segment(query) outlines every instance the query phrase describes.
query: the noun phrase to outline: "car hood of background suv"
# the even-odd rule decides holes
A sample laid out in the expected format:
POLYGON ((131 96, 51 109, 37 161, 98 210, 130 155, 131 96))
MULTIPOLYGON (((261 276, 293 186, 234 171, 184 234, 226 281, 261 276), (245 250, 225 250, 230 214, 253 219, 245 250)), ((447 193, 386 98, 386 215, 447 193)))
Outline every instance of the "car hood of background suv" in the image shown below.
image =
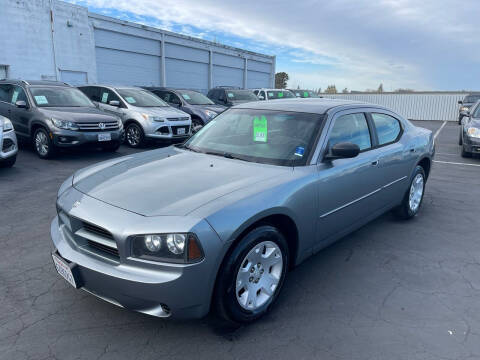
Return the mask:
POLYGON ((186 151, 179 150, 173 147, 145 152, 101 163, 79 171, 74 175, 73 186, 83 193, 111 205, 145 216, 175 215, 180 216, 185 215, 211 201, 238 190, 286 173, 292 169, 284 167, 265 165, 186 151))
POLYGON ((51 107, 47 108, 38 108, 39 111, 44 115, 49 118, 56 118, 56 119, 74 122, 101 122, 118 120, 118 117, 113 116, 106 113, 93 107, 51 107))

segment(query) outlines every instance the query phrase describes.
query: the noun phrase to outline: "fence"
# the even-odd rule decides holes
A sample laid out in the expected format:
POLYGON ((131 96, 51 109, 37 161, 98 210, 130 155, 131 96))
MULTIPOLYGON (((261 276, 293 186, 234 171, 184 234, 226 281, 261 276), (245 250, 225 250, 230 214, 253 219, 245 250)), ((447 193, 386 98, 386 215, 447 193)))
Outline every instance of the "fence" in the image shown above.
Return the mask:
POLYGON ((443 120, 454 121, 458 119, 459 100, 463 100, 466 94, 461 92, 453 93, 418 93, 406 94, 386 93, 382 94, 378 93, 346 94, 322 94, 324 97, 346 99, 350 100, 366 102, 384 106, 398 113, 406 118, 413 120, 443 120))

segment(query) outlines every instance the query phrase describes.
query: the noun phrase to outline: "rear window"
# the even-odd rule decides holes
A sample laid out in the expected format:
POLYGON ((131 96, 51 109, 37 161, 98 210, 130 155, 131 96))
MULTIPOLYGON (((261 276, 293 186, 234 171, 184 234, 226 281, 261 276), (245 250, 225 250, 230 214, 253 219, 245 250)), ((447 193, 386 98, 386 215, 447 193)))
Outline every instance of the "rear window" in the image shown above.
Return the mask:
POLYGON ((400 124, 398 120, 388 115, 384 114, 376 113, 371 113, 372 117, 377 133, 379 145, 383 145, 394 142, 396 141, 400 134, 401 130, 400 124))

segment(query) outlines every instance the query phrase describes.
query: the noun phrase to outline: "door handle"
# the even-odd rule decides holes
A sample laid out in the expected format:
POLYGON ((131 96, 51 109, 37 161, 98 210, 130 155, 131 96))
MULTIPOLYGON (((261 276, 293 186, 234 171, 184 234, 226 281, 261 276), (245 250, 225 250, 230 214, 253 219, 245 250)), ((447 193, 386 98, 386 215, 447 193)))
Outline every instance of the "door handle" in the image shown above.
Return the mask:
POLYGON ((377 166, 379 164, 379 160, 377 160, 372 162, 371 163, 372 166, 377 166))
POLYGON ((410 151, 411 152, 415 152, 416 151, 415 148, 411 148, 410 151))

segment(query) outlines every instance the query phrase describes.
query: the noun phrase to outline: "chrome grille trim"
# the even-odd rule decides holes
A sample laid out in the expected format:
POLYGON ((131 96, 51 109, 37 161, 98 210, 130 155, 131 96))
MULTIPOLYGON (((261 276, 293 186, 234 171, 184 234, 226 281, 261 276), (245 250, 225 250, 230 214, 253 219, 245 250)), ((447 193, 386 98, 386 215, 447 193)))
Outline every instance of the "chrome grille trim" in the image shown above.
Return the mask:
POLYGON ((189 117, 174 117, 170 118, 165 118, 169 121, 188 121, 189 119, 189 117))
POLYGON ((81 131, 100 131, 115 130, 119 129, 119 125, 118 121, 107 121, 103 122, 87 122, 89 123, 82 122, 78 122, 76 123, 81 131), (99 125, 100 123, 104 123, 105 127, 104 129, 101 129, 99 125))

